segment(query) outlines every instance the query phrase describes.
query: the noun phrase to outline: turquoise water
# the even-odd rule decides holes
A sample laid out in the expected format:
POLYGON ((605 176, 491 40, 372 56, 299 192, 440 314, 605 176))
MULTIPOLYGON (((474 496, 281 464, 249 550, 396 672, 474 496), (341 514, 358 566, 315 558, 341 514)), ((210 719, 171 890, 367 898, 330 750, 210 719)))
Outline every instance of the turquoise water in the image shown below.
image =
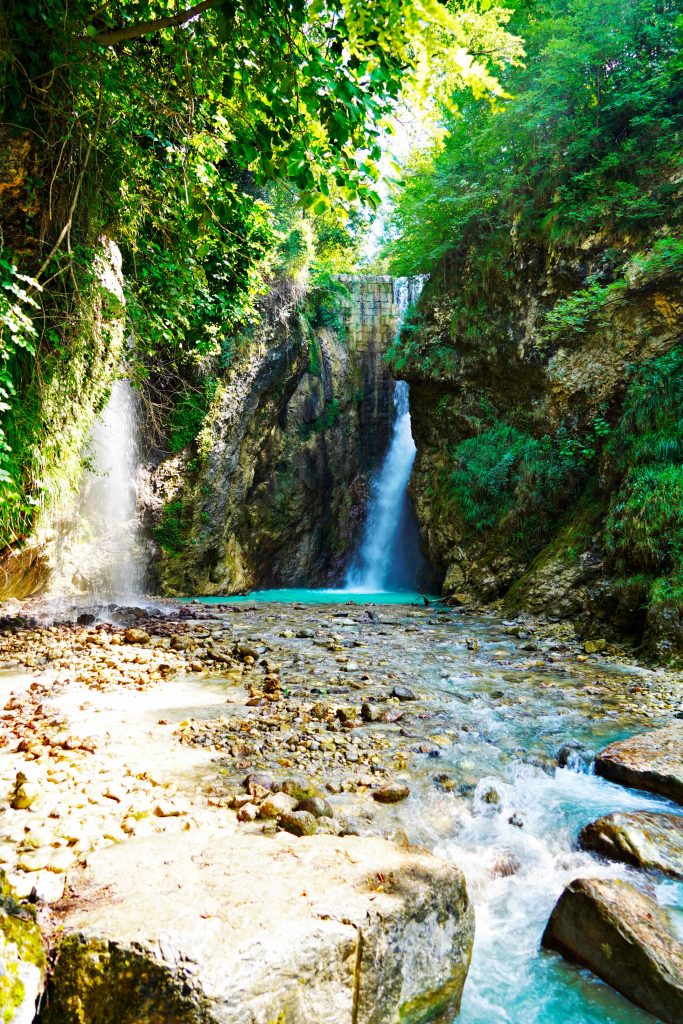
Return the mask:
MULTIPOLYGON (((227 596, 213 596, 194 598, 204 603, 211 604, 267 602, 282 603, 323 604, 342 604, 346 603, 361 604, 396 605, 414 605, 424 606, 422 593, 412 591, 367 591, 336 589, 302 589, 277 589, 253 591, 246 595, 227 596)), ((433 596, 430 600, 437 600, 433 596)))
MULTIPOLYGON (((406 613, 392 612, 393 630, 383 633, 381 654, 408 674, 416 685, 430 689, 434 697, 434 732, 449 731, 456 737, 439 761, 417 757, 411 768, 413 796, 396 810, 407 836, 460 866, 465 873, 476 916, 475 948, 457 1024, 651 1024, 654 1020, 594 976, 540 949, 541 934, 562 889, 575 877, 619 877, 647 886, 670 911, 673 923, 683 939, 683 884, 648 879, 625 866, 607 863, 576 849, 576 834, 585 823, 612 811, 652 809, 681 814, 681 808, 644 793, 616 786, 584 770, 544 769, 529 761, 551 757, 570 736, 594 751, 611 741, 655 725, 629 709, 624 697, 642 672, 636 667, 593 663, 581 666, 570 656, 560 663, 529 667, 529 658, 492 618, 421 615, 411 605, 425 608, 420 593, 377 593, 301 589, 263 591, 236 598, 202 598, 206 603, 263 602, 311 605, 371 604, 406 606, 406 613), (476 787, 471 801, 437 791, 432 781, 435 770, 448 772, 476 787), (596 676, 615 682, 614 699, 593 696, 596 676), (489 809, 482 793, 492 784, 501 798, 498 811, 489 809), (478 640, 477 652, 469 652, 462 642, 464 630, 478 640), (508 875, 495 870, 502 858, 515 865, 508 875)), ((349 636, 368 642, 367 634, 350 631, 349 636)))

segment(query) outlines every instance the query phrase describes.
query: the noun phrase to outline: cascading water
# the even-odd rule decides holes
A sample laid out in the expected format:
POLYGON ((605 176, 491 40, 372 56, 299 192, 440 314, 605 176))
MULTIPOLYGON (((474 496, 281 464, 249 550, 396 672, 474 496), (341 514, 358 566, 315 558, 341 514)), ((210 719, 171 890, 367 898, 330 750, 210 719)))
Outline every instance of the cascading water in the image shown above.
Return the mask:
POLYGON ((93 470, 86 473, 82 490, 82 512, 89 526, 92 557, 97 567, 94 579, 97 591, 104 597, 131 600, 141 593, 142 575, 138 553, 138 525, 136 511, 136 476, 138 464, 135 394, 128 380, 120 379, 114 383, 109 401, 93 428, 91 439, 93 470))
MULTIPOLYGON (((377 592, 397 588, 415 586, 419 560, 416 525, 408 491, 408 485, 417 450, 412 435, 409 402, 409 385, 404 381, 396 381, 393 395, 394 421, 390 445, 383 463, 372 483, 368 515, 359 552, 348 573, 345 583, 347 590, 377 592)), ((394 281, 394 303, 397 308, 397 333, 401 330, 408 309, 418 298, 424 283, 424 277, 399 278, 394 281)))

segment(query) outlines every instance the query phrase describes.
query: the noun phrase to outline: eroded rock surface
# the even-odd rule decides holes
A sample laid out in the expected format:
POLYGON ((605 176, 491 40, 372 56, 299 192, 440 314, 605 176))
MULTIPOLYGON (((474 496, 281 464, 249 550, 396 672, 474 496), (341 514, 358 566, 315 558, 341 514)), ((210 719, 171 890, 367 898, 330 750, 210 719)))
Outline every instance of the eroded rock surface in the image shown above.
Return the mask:
POLYGON ((550 918, 542 939, 543 946, 561 953, 565 958, 588 968, 632 1001, 668 1024, 678 1024, 683 1018, 683 944, 673 935, 668 918, 655 902, 632 885, 620 880, 576 879, 564 890, 550 918))
POLYGON ((597 773, 613 782, 653 792, 683 804, 683 722, 676 722, 670 726, 642 734, 611 744, 598 754, 595 764, 597 773))
POLYGON ((675 815, 645 811, 610 814, 586 825, 579 834, 579 844, 583 849, 592 850, 611 859, 628 863, 642 868, 656 870, 678 878, 683 878, 683 818, 675 815))
POLYGON ((471 953, 473 918, 462 875, 455 866, 413 849, 403 850, 380 839, 321 837, 297 839, 281 834, 274 838, 181 835, 172 847, 157 836, 101 851, 92 857, 76 898, 66 906, 57 964, 44 1021, 49 1024, 233 1024, 418 1024, 429 1021, 450 1022, 457 1013, 471 953))

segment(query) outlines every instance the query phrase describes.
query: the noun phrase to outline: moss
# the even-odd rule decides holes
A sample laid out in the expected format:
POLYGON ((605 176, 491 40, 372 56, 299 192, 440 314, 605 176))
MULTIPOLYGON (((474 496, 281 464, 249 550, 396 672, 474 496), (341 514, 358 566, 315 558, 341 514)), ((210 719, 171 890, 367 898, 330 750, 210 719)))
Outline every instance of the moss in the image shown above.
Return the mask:
POLYGON ((444 985, 424 993, 405 1003, 399 1009, 399 1024, 448 1024, 456 1018, 459 1012, 462 993, 467 973, 467 966, 462 966, 444 985))
POLYGON ((0 1008, 2 1024, 8 1024, 12 1021, 15 1011, 21 1006, 26 994, 19 970, 21 962, 33 964, 44 977, 46 966, 46 954, 40 930, 35 922, 33 907, 19 903, 14 897, 4 874, 0 871, 0 1008))
POLYGON ((72 935, 61 942, 45 1009, 40 1017, 43 1024, 153 1024, 203 1024, 210 1019, 202 998, 194 991, 189 977, 176 977, 171 969, 134 949, 122 948, 113 943, 91 940, 86 942, 80 935, 72 935))

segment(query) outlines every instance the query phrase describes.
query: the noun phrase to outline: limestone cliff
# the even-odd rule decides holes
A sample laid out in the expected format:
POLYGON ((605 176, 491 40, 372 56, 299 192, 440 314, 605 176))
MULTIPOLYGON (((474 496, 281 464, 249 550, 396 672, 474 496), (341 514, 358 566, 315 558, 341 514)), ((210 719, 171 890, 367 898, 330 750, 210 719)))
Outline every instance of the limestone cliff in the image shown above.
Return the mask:
POLYGON ((292 294, 274 310, 265 302, 260 332, 220 382, 196 444, 147 467, 145 497, 148 523, 158 543, 151 567, 153 589, 172 594, 220 594, 267 586, 316 585, 339 582, 362 523, 370 473, 387 447, 392 417, 392 381, 383 357, 398 328, 399 305, 391 277, 341 277, 335 307, 322 309, 305 296, 292 294))
POLYGON ((413 427, 418 453, 411 486, 425 547, 444 580, 444 594, 460 603, 497 602, 507 612, 525 611, 582 621, 584 629, 610 627, 644 639, 649 650, 666 657, 683 652, 683 626, 677 594, 679 567, 671 539, 676 530, 678 476, 674 482, 678 434, 681 408, 680 349, 683 303, 680 275, 655 254, 672 243, 652 240, 645 256, 622 241, 621 253, 597 235, 573 250, 515 244, 515 277, 494 278, 487 290, 484 312, 465 320, 460 297, 469 285, 466 258, 453 271, 447 261, 431 278, 404 342, 401 375, 410 380, 413 427), (615 262, 622 267, 620 278, 611 270, 615 262), (636 526, 645 520, 647 536, 636 526))

